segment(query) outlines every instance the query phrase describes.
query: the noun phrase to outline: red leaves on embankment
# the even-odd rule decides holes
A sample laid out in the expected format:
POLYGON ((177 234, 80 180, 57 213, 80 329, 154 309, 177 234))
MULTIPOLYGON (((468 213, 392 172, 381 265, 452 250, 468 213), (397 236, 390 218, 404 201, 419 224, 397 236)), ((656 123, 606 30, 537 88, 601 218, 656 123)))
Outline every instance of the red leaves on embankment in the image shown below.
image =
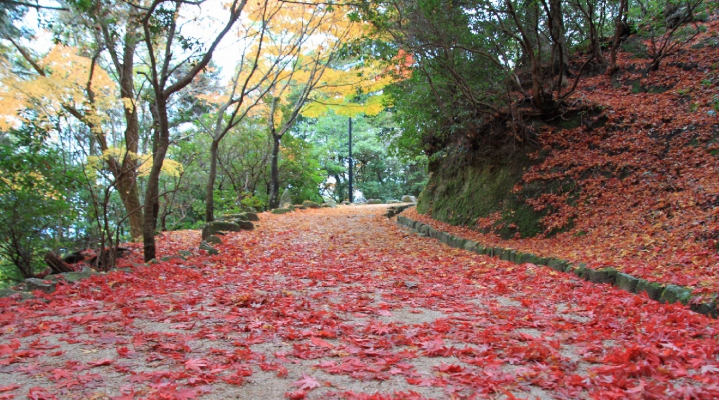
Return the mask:
MULTIPOLYGON (((442 229, 487 244, 564 259, 577 263, 585 262, 592 268, 611 266, 629 274, 652 281, 688 286, 703 294, 719 294, 719 134, 719 47, 716 36, 719 31, 719 20, 715 14, 703 26, 706 30, 664 61, 659 71, 645 71, 649 60, 641 58, 647 43, 634 34, 623 45, 619 60, 620 74, 611 77, 601 74, 582 78, 573 99, 580 103, 593 105, 598 115, 589 114, 574 122, 581 125, 573 129, 545 128, 539 139, 545 159, 525 173, 523 182, 565 182, 567 186, 529 201, 536 211, 550 211, 542 221, 548 232, 562 228, 567 231, 545 238, 502 241, 494 235, 482 235, 442 225, 442 229)), ((497 223, 498 216, 480 219, 483 227, 497 223)), ((423 223, 436 224, 415 215, 423 223)))

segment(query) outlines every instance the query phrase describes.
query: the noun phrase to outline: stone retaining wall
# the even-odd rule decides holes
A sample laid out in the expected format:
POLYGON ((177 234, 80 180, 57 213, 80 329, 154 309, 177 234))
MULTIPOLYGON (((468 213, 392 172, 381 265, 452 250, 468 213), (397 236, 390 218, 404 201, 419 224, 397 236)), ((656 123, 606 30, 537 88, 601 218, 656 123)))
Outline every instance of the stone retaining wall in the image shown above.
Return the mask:
POLYGON ((518 264, 529 263, 546 266, 558 272, 572 273, 585 280, 595 283, 606 283, 614 285, 628 292, 637 294, 646 293, 649 298, 665 303, 675 303, 690 304, 690 309, 696 312, 716 318, 719 313, 716 294, 710 300, 692 297, 691 289, 677 285, 652 282, 620 272, 613 268, 593 269, 587 267, 585 263, 573 264, 565 260, 548 257, 540 257, 529 253, 525 253, 512 249, 497 247, 488 247, 476 242, 452 235, 446 232, 438 231, 426 224, 400 215, 397 218, 397 222, 429 237, 437 239, 450 246, 485 255, 496 257, 518 264))

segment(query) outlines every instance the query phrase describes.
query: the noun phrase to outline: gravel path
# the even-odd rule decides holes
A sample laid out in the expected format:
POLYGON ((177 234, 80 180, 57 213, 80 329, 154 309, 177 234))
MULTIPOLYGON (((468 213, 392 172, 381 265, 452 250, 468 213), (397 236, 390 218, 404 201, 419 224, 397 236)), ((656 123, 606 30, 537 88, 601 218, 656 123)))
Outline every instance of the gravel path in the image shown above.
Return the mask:
POLYGON ((386 206, 350 206, 333 209, 307 210, 281 215, 262 214, 258 230, 226 235, 218 256, 199 256, 100 275, 33 300, 0 299, 0 398, 155 399, 218 399, 345 398, 352 399, 461 398, 718 398, 719 394, 718 323, 675 305, 665 305, 603 285, 596 285, 533 264, 518 265, 447 247, 432 239, 421 238, 382 216, 386 206))

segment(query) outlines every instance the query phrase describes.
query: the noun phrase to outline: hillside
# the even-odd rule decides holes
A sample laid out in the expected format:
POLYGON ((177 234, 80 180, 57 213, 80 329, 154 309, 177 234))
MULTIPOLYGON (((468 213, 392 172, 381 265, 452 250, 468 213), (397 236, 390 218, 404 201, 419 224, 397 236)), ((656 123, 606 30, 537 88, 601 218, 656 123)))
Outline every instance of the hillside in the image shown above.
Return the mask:
MULTIPOLYGON (((658 71, 648 72, 647 42, 632 34, 623 44, 617 61, 621 71, 610 78, 599 68, 584 74, 571 100, 585 108, 584 112, 565 115, 541 126, 537 145, 520 149, 510 157, 488 161, 477 161, 459 166, 449 156, 430 165, 431 178, 416 208, 410 215, 426 222, 438 223, 448 229, 483 242, 587 264, 592 267, 609 266, 652 280, 690 286, 698 293, 715 293, 719 288, 716 266, 719 262, 719 65, 719 22, 715 16, 703 24, 703 32, 677 48, 676 52, 664 60, 658 71)), ((576 72, 583 61, 578 54, 572 68, 576 72)))

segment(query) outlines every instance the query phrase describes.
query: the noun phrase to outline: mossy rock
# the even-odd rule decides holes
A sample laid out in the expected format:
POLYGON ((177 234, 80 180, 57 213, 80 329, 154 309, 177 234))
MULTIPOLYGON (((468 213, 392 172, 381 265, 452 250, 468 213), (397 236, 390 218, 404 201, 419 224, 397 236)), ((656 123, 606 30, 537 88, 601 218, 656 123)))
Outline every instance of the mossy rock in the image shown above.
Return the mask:
POLYGON ((251 221, 255 222, 260 221, 258 214, 255 212, 247 211, 249 212, 244 213, 248 220, 251 221))
POLYGON ((248 219, 244 213, 239 213, 237 214, 228 214, 217 217, 217 220, 224 221, 232 221, 237 219, 246 220, 248 219))
POLYGON ((664 289, 659 300, 663 303, 678 303, 687 304, 691 298, 691 294, 692 290, 688 288, 676 285, 668 284, 664 289))
POLYGON ((8 297, 21 292, 7 288, 1 288, 0 291, 0 298, 4 297, 8 297))
POLYGON ((468 240, 469 241, 466 241, 463 247, 465 250, 470 251, 474 251, 479 244, 477 242, 468 240))
POLYGON ((631 293, 636 293, 637 284, 639 279, 627 274, 621 272, 617 272, 615 279, 615 285, 624 290, 631 293))
POLYGON ((193 255, 193 253, 189 251, 185 250, 182 250, 178 252, 178 255, 185 260, 193 255))
POLYGON ((654 282, 650 282, 644 279, 639 279, 637 284, 636 291, 637 294, 646 293, 650 299, 655 300, 659 300, 661 297, 664 290, 664 286, 658 283, 654 282))
MULTIPOLYGON (((515 185, 522 184, 522 177, 527 167, 539 162, 527 156, 532 150, 525 153, 518 153, 510 157, 499 158, 493 157, 489 158, 477 157, 474 164, 458 163, 457 158, 451 155, 430 164, 430 178, 417 203, 417 211, 421 213, 431 212, 432 218, 455 225, 469 225, 476 221, 478 217, 486 217, 497 212, 501 213, 502 219, 499 224, 505 228, 496 228, 496 232, 505 239, 511 238, 518 232, 524 237, 530 237, 544 231, 539 221, 547 212, 537 212, 520 198, 537 196, 533 193, 522 193, 518 195, 512 191, 515 185), (507 228, 515 225, 518 229, 507 228)), ((541 190, 540 185, 534 185, 538 188, 533 190, 541 190)))
POLYGON ((583 278, 584 274, 585 274, 585 270, 587 270, 586 266, 579 264, 580 265, 575 265, 570 267, 566 272, 570 272, 575 274, 578 277, 583 278))
POLYGON ((315 202, 309 200, 305 200, 302 204, 304 207, 309 208, 316 209, 321 208, 321 206, 315 202))
POLYGON ((222 244, 222 241, 218 236, 214 235, 210 235, 204 240, 209 244, 222 244))
POLYGON ((41 291, 45 293, 53 293, 56 288, 56 283, 50 280, 46 280, 35 278, 28 278, 24 280, 27 291, 31 292, 35 290, 41 291))
POLYGON ((540 265, 548 266, 549 262, 554 259, 553 258, 547 257, 538 257, 536 260, 535 264, 540 265))
POLYGON ((566 271, 570 263, 564 260, 556 259, 551 259, 547 264, 548 267, 554 270, 559 272, 563 272, 566 271))
POLYGON ((223 232, 238 232, 242 230, 242 227, 236 223, 232 222, 222 221, 213 221, 204 225, 202 232, 202 236, 203 240, 212 235, 223 232))
POLYGON ((7 288, 4 288, 0 289, 0 298, 6 297, 17 296, 22 300, 25 300, 30 299, 35 297, 30 293, 21 291, 19 291, 7 288))
POLYGON ((532 254, 528 253, 523 253, 521 256, 521 263, 530 263, 535 264, 536 258, 537 257, 532 254))
POLYGON ((219 251, 206 242, 202 241, 199 247, 200 250, 205 250, 208 254, 213 255, 218 255, 219 251))
POLYGON ((503 249, 499 254, 500 261, 501 260, 509 260, 510 252, 512 252, 508 249, 503 249))
POLYGON ((286 208, 276 208, 278 209, 274 209, 270 212, 273 214, 283 214, 288 213, 293 211, 292 209, 286 208))
POLYGON ((464 246, 467 241, 466 239, 456 236, 451 236, 451 243, 450 245, 457 248, 464 248, 464 246))
POLYGON ((89 270, 91 271, 87 271, 67 272, 55 275, 50 275, 63 279, 69 283, 73 284, 96 275, 95 271, 89 270))
POLYGON ((515 262, 519 264, 530 263, 534 264, 535 258, 536 257, 532 254, 528 253, 518 253, 515 259, 515 262))
POLYGON ((439 238, 441 242, 445 244, 449 244, 450 242, 451 235, 445 232, 440 232, 439 234, 439 238))
POLYGON ((479 244, 474 248, 474 250, 473 251, 478 254, 482 255, 486 254, 486 249, 483 245, 479 244))
POLYGON ((614 268, 605 268, 597 270, 586 268, 584 273, 583 278, 593 283, 605 283, 612 284, 614 283, 617 272, 614 268))
POLYGON ((249 221, 241 221, 236 223, 240 226, 240 228, 243 230, 254 230, 255 227, 253 223, 249 221))
POLYGON ((366 203, 369 205, 371 205, 382 204, 382 200, 380 199, 368 199, 366 203))
MULTIPOLYGON (((184 258, 178 255, 173 255, 169 256, 164 256, 160 258, 160 261, 167 262, 165 261, 170 261, 176 259, 180 260, 184 260, 184 258)), ((213 235, 212 235, 209 237, 217 237, 213 235)))
POLYGON ((694 302, 690 305, 690 309, 698 313, 709 316, 715 318, 719 315, 719 311, 717 308, 717 302, 718 300, 717 295, 714 295, 710 298, 706 298, 699 302, 694 302))

